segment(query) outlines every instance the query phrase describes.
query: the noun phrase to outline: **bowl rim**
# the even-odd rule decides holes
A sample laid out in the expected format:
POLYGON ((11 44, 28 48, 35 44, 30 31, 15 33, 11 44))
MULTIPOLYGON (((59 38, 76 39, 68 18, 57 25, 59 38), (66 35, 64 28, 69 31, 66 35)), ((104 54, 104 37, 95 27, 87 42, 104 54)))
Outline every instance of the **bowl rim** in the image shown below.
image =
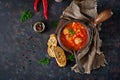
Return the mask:
POLYGON ((40 21, 41 22, 36 22, 33 27, 34 31, 37 32, 43 32, 45 29, 45 24, 44 23, 40 21), (37 30, 36 27, 37 24, 42 24, 42 28, 43 28, 41 31, 37 30))
POLYGON ((63 43, 61 41, 60 36, 61 32, 65 26, 69 23, 74 22, 78 22, 83 25, 84 25, 84 26, 86 29, 88 36, 87 42, 86 43, 83 47, 78 50, 77 51, 78 54, 80 52, 88 46, 89 46, 92 38, 91 39, 92 35, 91 37, 92 33, 92 32, 89 27, 84 24, 86 23, 78 20, 70 20, 66 22, 59 28, 59 29, 57 33, 57 37, 59 45, 66 51, 72 53, 73 53, 73 50, 71 50, 65 47, 63 43))

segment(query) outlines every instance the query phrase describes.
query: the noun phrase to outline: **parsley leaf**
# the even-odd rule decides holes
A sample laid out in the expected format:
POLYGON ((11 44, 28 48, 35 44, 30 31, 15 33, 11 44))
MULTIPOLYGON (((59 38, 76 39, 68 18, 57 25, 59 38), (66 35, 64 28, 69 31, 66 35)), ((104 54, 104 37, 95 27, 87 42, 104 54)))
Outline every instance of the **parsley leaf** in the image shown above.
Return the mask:
POLYGON ((52 21, 52 26, 55 27, 57 26, 57 21, 52 21))
POLYGON ((74 61, 75 61, 75 58, 73 54, 68 54, 67 56, 67 60, 74 61))
POLYGON ((20 16, 20 21, 23 22, 28 19, 32 18, 32 13, 29 11, 25 10, 24 12, 23 10, 21 17, 20 16))
POLYGON ((40 59, 38 63, 41 64, 45 64, 45 65, 49 64, 50 61, 49 58, 42 58, 44 59, 40 59))
POLYGON ((71 33, 69 34, 73 36, 75 33, 71 28, 68 28, 68 32, 71 33))

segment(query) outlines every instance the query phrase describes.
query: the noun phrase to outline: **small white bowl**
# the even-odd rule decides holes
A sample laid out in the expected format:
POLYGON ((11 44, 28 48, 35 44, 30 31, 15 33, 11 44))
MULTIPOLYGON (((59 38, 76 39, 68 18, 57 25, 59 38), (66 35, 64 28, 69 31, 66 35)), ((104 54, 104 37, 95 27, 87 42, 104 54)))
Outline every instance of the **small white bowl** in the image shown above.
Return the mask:
POLYGON ((54 0, 57 2, 62 2, 64 0, 54 0))
POLYGON ((43 32, 45 30, 45 26, 43 22, 36 22, 33 27, 34 31, 37 32, 43 32))

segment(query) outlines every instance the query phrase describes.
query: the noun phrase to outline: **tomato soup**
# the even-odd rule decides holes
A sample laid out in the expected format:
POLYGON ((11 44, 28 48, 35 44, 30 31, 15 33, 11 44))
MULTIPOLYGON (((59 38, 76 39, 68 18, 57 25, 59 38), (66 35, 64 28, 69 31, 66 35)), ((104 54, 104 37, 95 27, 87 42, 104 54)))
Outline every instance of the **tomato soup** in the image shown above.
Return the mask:
POLYGON ((88 34, 85 26, 82 24, 78 22, 70 22, 72 23, 68 23, 67 26, 66 24, 62 31, 60 37, 60 39, 64 46, 69 49, 72 50, 74 49, 76 51, 80 49, 84 46, 86 45, 88 38, 88 34))

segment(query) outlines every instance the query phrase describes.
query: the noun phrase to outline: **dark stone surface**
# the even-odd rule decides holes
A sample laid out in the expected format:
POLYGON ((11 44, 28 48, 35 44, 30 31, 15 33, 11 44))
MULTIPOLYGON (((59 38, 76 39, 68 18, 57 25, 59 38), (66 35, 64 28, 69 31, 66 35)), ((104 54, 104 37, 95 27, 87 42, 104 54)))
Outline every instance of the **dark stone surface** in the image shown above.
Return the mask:
POLYGON ((108 62, 108 66, 99 69, 93 70, 91 74, 90 75, 75 73, 69 69, 69 68, 75 64, 71 63, 67 64, 67 66, 63 68, 59 68, 56 63, 55 59, 50 59, 50 64, 46 65, 44 65, 38 64, 39 59, 43 58, 48 57, 47 52, 47 41, 49 37, 50 34, 54 32, 56 28, 52 24, 53 21, 58 21, 61 14, 64 9, 70 4, 71 0, 63 0, 65 1, 61 3, 57 3, 53 1, 55 0, 48 0, 49 2, 49 20, 47 21, 44 19, 43 14, 43 10, 42 3, 40 3, 39 7, 40 11, 39 13, 35 13, 33 9, 33 4, 34 0, 0 0, 0 80, 120 80, 120 28, 120 0, 98 0, 98 12, 99 12, 107 8, 111 8, 114 13, 114 14, 111 19, 110 19, 102 24, 102 29, 100 33, 100 36, 103 41, 103 45, 101 49, 103 51, 108 62), (40 21, 41 20, 45 23, 46 27, 46 31, 40 34, 34 32, 32 26, 36 21, 40 21), (24 10, 29 10, 33 13, 33 17, 29 20, 28 20, 23 23, 20 22, 20 18, 21 14, 24 10))

